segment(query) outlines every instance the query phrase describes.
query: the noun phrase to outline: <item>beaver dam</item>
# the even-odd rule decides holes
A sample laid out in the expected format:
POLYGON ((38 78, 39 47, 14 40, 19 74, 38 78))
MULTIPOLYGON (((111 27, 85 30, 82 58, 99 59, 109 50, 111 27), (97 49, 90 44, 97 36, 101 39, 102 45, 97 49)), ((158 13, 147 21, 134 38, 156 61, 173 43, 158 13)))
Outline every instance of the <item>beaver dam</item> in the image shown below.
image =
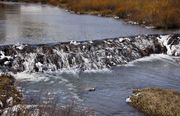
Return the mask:
POLYGON ((75 41, 53 44, 31 45, 26 44, 18 45, 9 45, 0 47, 0 61, 1 69, 4 71, 20 72, 25 71, 33 71, 37 72, 42 71, 52 71, 60 69, 76 69, 85 71, 86 70, 95 70, 109 68, 113 66, 121 65, 126 64, 131 61, 148 56, 152 54, 165 54, 173 56, 180 56, 180 50, 179 46, 180 36, 179 34, 174 34, 172 35, 150 35, 126 37, 111 39, 88 41, 79 42, 75 41))

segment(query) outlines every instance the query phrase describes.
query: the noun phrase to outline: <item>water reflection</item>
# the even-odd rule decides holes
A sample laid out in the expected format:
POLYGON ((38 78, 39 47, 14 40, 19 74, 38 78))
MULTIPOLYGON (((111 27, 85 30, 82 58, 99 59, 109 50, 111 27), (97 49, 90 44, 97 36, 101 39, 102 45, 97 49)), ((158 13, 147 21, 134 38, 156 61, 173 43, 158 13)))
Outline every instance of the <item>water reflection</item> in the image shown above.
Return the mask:
POLYGON ((32 5, 30 6, 27 4, 20 6, 20 7, 21 14, 25 13, 23 14, 30 13, 39 13, 37 12, 41 13, 42 11, 42 6, 35 6, 37 5, 33 6, 32 5))
POLYGON ((39 25, 26 21, 27 22, 22 22, 22 25, 25 25, 23 26, 22 27, 22 35, 20 35, 24 38, 33 39, 31 40, 36 39, 40 39, 46 36, 46 32, 45 32, 43 24, 39 24, 39 25))
MULTIPOLYGON (((46 27, 43 27, 43 24, 39 23, 36 21, 36 17, 28 17, 24 16, 26 17, 21 17, 22 22, 21 23, 22 27, 21 31, 22 29, 22 35, 20 35, 24 38, 34 39, 41 38, 44 32, 43 29, 44 28, 46 27)), ((34 13, 41 13, 42 11, 42 10, 41 6, 37 7, 38 6, 30 6, 26 5, 24 6, 20 6, 20 11, 21 15, 25 15, 29 13, 31 14, 34 13)))
POLYGON ((5 27, 5 23, 3 19, 6 19, 5 14, 3 8, 4 10, 4 5, 0 4, 0 26, 1 24, 0 31, 0 42, 1 44, 4 40, 5 41, 6 32, 5 27))

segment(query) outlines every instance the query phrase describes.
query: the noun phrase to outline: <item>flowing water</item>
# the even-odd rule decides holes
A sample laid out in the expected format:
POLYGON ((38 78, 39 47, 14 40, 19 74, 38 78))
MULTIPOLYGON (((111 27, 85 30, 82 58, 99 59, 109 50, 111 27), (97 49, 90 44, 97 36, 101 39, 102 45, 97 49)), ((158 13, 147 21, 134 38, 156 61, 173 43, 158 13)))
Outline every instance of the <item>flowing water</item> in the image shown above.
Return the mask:
MULTIPOLYGON (((148 48, 149 44, 153 49, 159 46, 151 45, 156 41, 151 41, 147 38, 141 40, 142 45, 135 42, 135 44, 138 50, 132 48, 128 42, 131 42, 128 39, 122 42, 118 38, 118 42, 114 41, 98 41, 94 43, 90 40, 116 37, 143 34, 155 34, 180 32, 180 30, 174 30, 166 31, 160 30, 146 29, 140 26, 126 24, 125 22, 113 19, 86 15, 81 15, 71 14, 62 9, 55 7, 44 5, 27 4, 23 3, 0 3, 0 44, 3 45, 16 44, 16 46, 0 46, 4 51, 0 53, 0 59, 1 71, 4 67, 10 69, 16 65, 8 65, 8 63, 12 61, 14 63, 12 59, 19 61, 18 63, 16 74, 13 74, 20 83, 27 102, 34 104, 38 104, 40 102, 44 102, 48 99, 56 98, 58 101, 57 103, 65 104, 72 101, 76 101, 77 103, 93 109, 95 110, 97 115, 102 116, 139 116, 144 115, 128 105, 125 100, 132 92, 132 90, 138 88, 151 87, 172 88, 180 91, 180 71, 179 57, 171 56, 174 53, 170 54, 167 50, 168 55, 164 54, 164 50, 160 51, 158 48, 158 54, 146 55, 143 58, 140 54, 142 48, 148 48), (129 49, 133 49, 130 57, 128 58, 121 50, 117 52, 117 54, 111 51, 114 45, 118 45, 113 49, 117 50, 123 46, 123 51, 128 51, 129 49), (69 43, 60 44, 56 45, 48 44, 44 48, 37 44, 48 43, 65 42, 67 41, 72 41, 69 43), (57 58, 61 58, 61 65, 55 65, 57 58), (29 45, 22 46, 17 43, 24 43, 33 44, 33 46, 29 45), (43 66, 45 59, 48 59, 45 68, 50 68, 45 70, 43 66), (89 43, 77 43, 74 41, 83 41, 88 40, 89 43), (89 92, 88 90, 95 87, 96 91, 89 92), (6 58, 8 62, 2 59, 8 54, 9 58, 6 58), (102 59, 108 60, 113 62, 104 62, 102 59), (87 46, 93 46, 90 50, 87 46), (110 49, 104 50, 104 46, 110 49), (72 56, 75 60, 69 60, 72 56), (100 61, 98 59, 94 56, 99 56, 100 61), (70 48, 75 48, 75 51, 74 51, 70 48), (51 55, 55 53, 57 54, 55 56, 51 55), (40 58, 36 57, 40 54, 40 58), (25 72, 17 72, 20 70, 25 72), (74 52, 78 54, 73 55, 74 52), (10 57, 11 54, 15 55, 10 57), (93 64, 91 66, 87 64, 93 64), (70 45, 72 44, 76 47, 70 45), (69 55, 64 55, 66 53, 69 55)), ((152 53, 157 53, 155 49, 152 53)))
POLYGON ((71 71, 67 72, 63 72, 59 71, 55 72, 51 72, 44 74, 35 73, 33 74, 28 74, 20 73, 15 76, 19 79, 23 79, 24 83, 21 85, 25 90, 25 94, 29 99, 33 98, 34 102, 36 103, 40 100, 45 100, 52 98, 54 95, 60 103, 69 103, 70 100, 76 100, 76 101, 84 104, 90 108, 97 110, 97 115, 102 116, 142 116, 139 112, 128 105, 125 100, 132 92, 132 90, 138 88, 151 87, 172 88, 180 91, 180 75, 179 71, 180 69, 180 65, 176 63, 177 62, 170 57, 162 54, 160 55, 152 55, 151 57, 147 57, 131 63, 125 66, 113 67, 111 69, 98 71, 82 72, 79 73, 71 71), (96 88, 96 91, 92 92, 88 92, 87 88, 96 88))

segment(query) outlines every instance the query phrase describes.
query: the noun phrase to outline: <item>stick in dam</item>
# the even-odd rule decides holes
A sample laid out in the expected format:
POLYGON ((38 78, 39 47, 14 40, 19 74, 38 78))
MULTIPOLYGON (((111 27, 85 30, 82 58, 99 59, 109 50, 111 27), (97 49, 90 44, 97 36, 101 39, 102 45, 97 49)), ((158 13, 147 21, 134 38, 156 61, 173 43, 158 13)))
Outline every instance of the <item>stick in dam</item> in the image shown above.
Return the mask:
POLYGON ((162 53, 174 56, 180 56, 180 34, 163 35, 159 35, 143 35, 126 37, 122 37, 110 39, 99 40, 87 41, 83 41, 79 42, 75 41, 60 43, 51 44, 29 45, 30 44, 12 45, 0 46, 0 67, 4 72, 9 71, 15 72, 28 71, 44 71, 51 70, 51 71, 59 69, 78 69, 83 71, 85 70, 98 69, 109 68, 118 65, 122 65, 134 60, 153 54, 160 54, 162 53))

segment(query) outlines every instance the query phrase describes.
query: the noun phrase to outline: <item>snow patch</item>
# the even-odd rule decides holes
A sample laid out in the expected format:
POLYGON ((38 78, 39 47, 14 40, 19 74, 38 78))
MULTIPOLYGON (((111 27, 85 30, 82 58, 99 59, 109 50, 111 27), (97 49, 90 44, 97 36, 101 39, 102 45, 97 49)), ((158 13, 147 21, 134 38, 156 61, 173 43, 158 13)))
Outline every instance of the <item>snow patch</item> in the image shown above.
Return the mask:
POLYGON ((126 103, 131 103, 132 102, 130 98, 126 98, 126 103))
POLYGON ((71 41, 70 44, 77 45, 81 44, 80 43, 76 41, 71 41))
POLYGON ((140 23, 132 21, 128 21, 129 24, 138 25, 140 23))
POLYGON ((155 29, 155 26, 145 26, 146 29, 155 29))
POLYGON ((117 16, 112 17, 115 19, 119 19, 119 17, 117 16))

